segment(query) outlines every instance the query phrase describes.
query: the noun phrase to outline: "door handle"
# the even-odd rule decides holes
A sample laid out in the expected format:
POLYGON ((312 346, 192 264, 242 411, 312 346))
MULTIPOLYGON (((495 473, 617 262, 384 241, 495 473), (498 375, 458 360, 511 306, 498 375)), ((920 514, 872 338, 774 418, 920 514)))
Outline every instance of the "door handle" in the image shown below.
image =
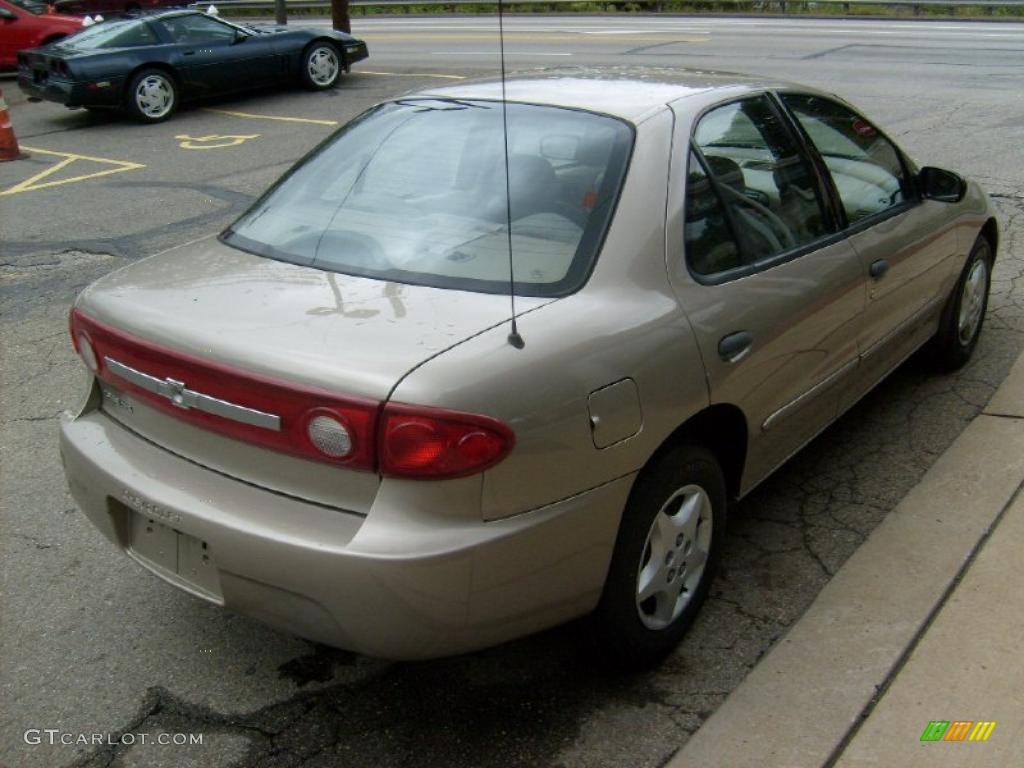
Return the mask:
POLYGON ((183 52, 183 55, 188 56, 194 55, 195 54, 195 50, 187 50, 183 52))
POLYGON ((722 338, 719 343, 718 348, 719 355, 723 361, 731 363, 737 362, 746 355, 753 343, 753 334, 747 331, 739 331, 730 334, 722 338))
POLYGON ((876 280, 881 279, 886 273, 890 266, 887 260, 883 259, 879 259, 871 263, 869 269, 869 273, 872 278, 876 280))

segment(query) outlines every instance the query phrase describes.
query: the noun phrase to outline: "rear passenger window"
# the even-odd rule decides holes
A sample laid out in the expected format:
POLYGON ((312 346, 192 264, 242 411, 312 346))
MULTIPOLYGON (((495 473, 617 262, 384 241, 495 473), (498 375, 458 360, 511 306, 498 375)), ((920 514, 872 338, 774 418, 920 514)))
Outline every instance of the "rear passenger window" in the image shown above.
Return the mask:
POLYGON ((690 269, 698 275, 709 276, 742 266, 741 254, 724 207, 702 165, 696 155, 691 151, 687 179, 685 226, 685 251, 690 269))
POLYGON ((870 122, 844 106, 826 98, 808 95, 786 94, 781 97, 812 141, 827 166, 850 224, 899 206, 908 199, 905 172, 898 151, 870 122))
POLYGON ((816 179, 807 158, 802 154, 796 140, 773 107, 767 96, 758 96, 722 106, 706 114, 697 125, 693 140, 703 155, 715 188, 729 211, 743 254, 741 264, 751 264, 802 247, 825 235, 827 230, 816 179))

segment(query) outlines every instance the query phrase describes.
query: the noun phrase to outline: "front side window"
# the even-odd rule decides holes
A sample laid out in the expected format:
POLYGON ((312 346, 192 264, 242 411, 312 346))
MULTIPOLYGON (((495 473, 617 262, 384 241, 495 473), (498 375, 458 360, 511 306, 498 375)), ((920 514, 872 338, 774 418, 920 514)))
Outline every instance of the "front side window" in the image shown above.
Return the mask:
POLYGON ((236 33, 236 28, 199 14, 163 18, 162 22, 175 42, 181 44, 197 44, 234 41, 236 33))
POLYGON ((827 166, 848 220, 851 224, 899 206, 908 199, 904 168, 898 151, 872 124, 848 108, 829 99, 817 96, 797 94, 783 94, 781 98, 806 132, 827 166))
POLYGON ((825 235, 827 230, 816 179, 807 158, 802 154, 795 139, 783 123, 766 95, 726 104, 711 111, 701 118, 695 130, 694 141, 704 157, 706 166, 724 203, 728 206, 743 249, 745 263, 755 263, 804 246, 825 235))
POLYGON ((375 108, 346 127, 294 168, 222 236, 227 244, 268 257, 332 271, 415 284, 497 293, 509 290, 509 213, 516 292, 522 295, 553 296, 576 290, 590 272, 618 197, 632 145, 632 130, 618 119, 581 111, 513 103, 508 104, 509 198, 507 191, 501 103, 444 99, 406 99, 375 108))

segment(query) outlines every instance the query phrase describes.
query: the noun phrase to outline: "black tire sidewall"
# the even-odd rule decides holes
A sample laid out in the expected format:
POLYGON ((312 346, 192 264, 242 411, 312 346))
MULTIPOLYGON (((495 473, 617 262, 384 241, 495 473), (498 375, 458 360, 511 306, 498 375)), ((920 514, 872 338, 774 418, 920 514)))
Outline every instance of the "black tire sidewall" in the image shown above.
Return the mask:
POLYGON ((602 650, 614 664, 627 668, 644 668, 657 663, 678 644, 705 600, 723 549, 726 524, 727 493, 723 473, 714 454, 700 445, 682 444, 668 450, 644 470, 638 478, 625 508, 602 596, 594 615, 596 634, 602 650), (680 616, 665 629, 651 630, 641 622, 636 605, 636 578, 651 525, 667 499, 681 487, 690 484, 698 485, 709 495, 712 511, 712 538, 709 555, 700 583, 680 616))
POLYGON ((981 333, 987 311, 993 263, 993 256, 991 246, 985 237, 979 236, 976 241, 958 279, 942 320, 941 327, 935 340, 934 357, 941 369, 954 370, 963 366, 971 358, 981 333), (970 340, 965 344, 960 339, 958 322, 965 283, 973 267, 980 260, 986 261, 986 286, 981 315, 976 329, 970 340))
POLYGON ((154 124, 166 121, 172 117, 178 108, 180 96, 178 86, 175 77, 166 71, 161 69, 150 68, 141 70, 132 77, 126 94, 126 109, 136 120, 149 124, 154 124), (166 115, 158 118, 151 117, 142 112, 137 106, 135 94, 141 80, 152 75, 159 75, 167 81, 171 88, 173 96, 173 103, 166 115))
POLYGON ((301 62, 301 77, 304 84, 309 88, 316 90, 328 90, 337 86, 340 81, 342 72, 344 68, 344 61, 338 46, 326 41, 319 41, 312 44, 304 51, 301 62), (309 75, 308 66, 310 58, 314 52, 321 48, 328 48, 332 50, 337 58, 338 62, 338 70, 332 82, 328 84, 322 85, 315 83, 309 75))

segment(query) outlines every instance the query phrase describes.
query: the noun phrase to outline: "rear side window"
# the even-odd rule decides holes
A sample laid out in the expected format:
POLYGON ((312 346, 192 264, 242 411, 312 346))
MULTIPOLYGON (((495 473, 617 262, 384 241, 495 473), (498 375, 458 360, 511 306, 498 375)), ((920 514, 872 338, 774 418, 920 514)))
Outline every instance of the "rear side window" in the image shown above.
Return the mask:
POLYGON ((698 157, 691 151, 687 178, 685 228, 685 249, 690 269, 698 275, 708 276, 734 269, 743 265, 742 255, 731 226, 725 207, 714 188, 698 157))
POLYGON ((898 207, 908 199, 905 170, 898 151, 869 121, 841 104, 825 98, 810 95, 782 94, 781 98, 811 139, 827 166, 848 220, 851 224, 898 207))
POLYGON ((743 252, 742 264, 752 264, 804 246, 824 236, 827 229, 816 178, 808 160, 802 153, 795 138, 784 124, 767 96, 760 96, 719 106, 701 118, 695 130, 694 142, 704 157, 704 164, 722 201, 727 207, 743 252))
POLYGON ((107 49, 159 44, 158 39, 148 22, 137 20, 119 21, 115 20, 105 22, 79 32, 70 39, 76 47, 87 49, 107 49))

